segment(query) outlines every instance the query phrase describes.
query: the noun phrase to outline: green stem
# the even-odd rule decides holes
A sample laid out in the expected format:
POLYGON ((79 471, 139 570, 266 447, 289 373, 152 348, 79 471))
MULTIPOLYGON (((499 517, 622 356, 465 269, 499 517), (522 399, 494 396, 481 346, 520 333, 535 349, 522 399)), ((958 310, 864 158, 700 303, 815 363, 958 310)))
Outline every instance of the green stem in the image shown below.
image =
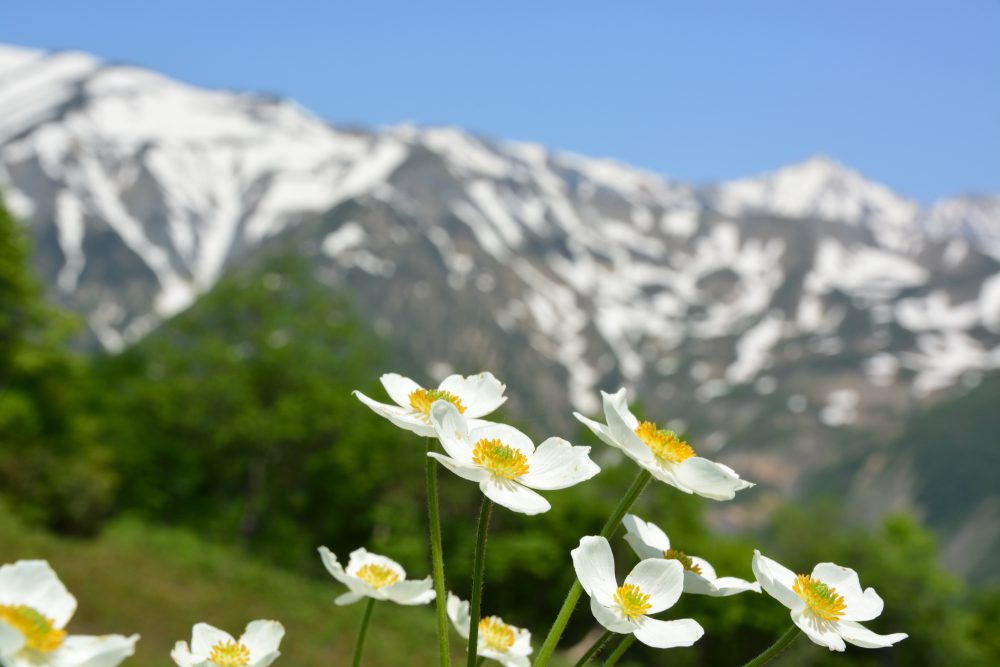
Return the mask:
POLYGON ((604 667, 613 667, 628 649, 636 640, 636 636, 633 634, 629 634, 624 637, 613 652, 604 663, 604 667))
MULTIPOLYGON (((542 667, 547 664, 550 659, 583 591, 578 579, 575 579, 534 663, 532 667, 542 667)), ((606 538, 610 538, 621 522, 624 516, 633 505, 652 478, 651 474, 645 469, 641 469, 630 487, 608 519, 601 531, 600 535, 606 538)))
POLYGON ((800 632, 799 628, 793 624, 779 639, 766 650, 750 661, 746 663, 744 667, 760 667, 779 655, 783 651, 799 636, 800 632))
POLYGON ((597 654, 612 637, 615 634, 608 629, 601 637, 599 637, 586 653, 575 663, 574 667, 581 667, 597 654))
MULTIPOLYGON (((434 586, 436 595, 436 611, 440 666, 450 667, 450 651, 448 622, 446 608, 446 595, 439 504, 437 485, 437 475, 438 463, 434 458, 426 456, 426 483, 434 586)), ((428 437, 427 450, 428 454, 436 450, 436 440, 428 437)))
POLYGON ((493 503, 490 499, 484 496, 479 519, 474 559, 474 566, 472 588, 470 599, 470 619, 468 653, 468 667, 475 667, 478 653, 478 635, 481 612, 482 589, 485 570, 485 555, 489 520, 493 503))
POLYGON ((373 611, 376 600, 373 598, 368 598, 361 625, 359 631, 355 646, 352 662, 352 667, 359 667, 361 662, 361 658, 368 627, 373 611))

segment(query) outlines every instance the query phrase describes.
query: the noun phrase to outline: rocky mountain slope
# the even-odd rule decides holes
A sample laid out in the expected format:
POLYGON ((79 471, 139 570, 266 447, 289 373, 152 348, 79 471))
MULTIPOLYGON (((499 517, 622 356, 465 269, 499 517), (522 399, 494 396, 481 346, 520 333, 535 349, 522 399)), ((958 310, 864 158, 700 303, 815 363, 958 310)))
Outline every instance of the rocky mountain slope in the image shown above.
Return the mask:
POLYGON ((599 391, 625 384, 637 392, 648 415, 690 431, 700 451, 719 456, 775 489, 794 489, 811 473, 899 433, 904 419, 930 402, 978 384, 983 374, 1000 367, 1000 196, 955 197, 925 209, 830 159, 817 157, 774 173, 698 188, 618 163, 552 151, 537 145, 486 140, 454 128, 394 127, 376 131, 334 127, 289 101, 192 87, 139 68, 105 63, 88 55, 0 47, 0 183, 10 206, 28 222, 36 245, 36 263, 55 298, 84 316, 94 339, 109 350, 119 350, 198 298, 226 269, 278 244, 294 243, 334 288, 351 290, 379 333, 391 338, 426 376, 488 367, 507 379, 516 394, 509 407, 517 417, 541 419, 548 429, 575 429, 570 410, 596 411, 599 391))

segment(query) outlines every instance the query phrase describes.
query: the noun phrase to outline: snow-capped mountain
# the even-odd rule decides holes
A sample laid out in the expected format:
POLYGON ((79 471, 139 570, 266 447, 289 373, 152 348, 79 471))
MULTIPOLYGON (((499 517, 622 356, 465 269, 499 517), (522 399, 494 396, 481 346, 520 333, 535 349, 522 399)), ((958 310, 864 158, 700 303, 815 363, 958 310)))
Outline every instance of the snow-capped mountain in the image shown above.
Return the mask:
POLYGON ((111 351, 128 344, 208 290, 224 270, 277 243, 295 243, 332 285, 352 290, 375 327, 435 374, 450 368, 493 368, 521 392, 510 408, 524 416, 548 415, 548 425, 570 428, 569 410, 596 410, 600 391, 625 384, 641 395, 647 412, 688 428, 707 452, 728 446, 756 478, 791 488, 801 468, 816 469, 840 457, 840 428, 849 426, 892 434, 905 415, 942 393, 973 384, 1000 364, 1000 197, 954 198, 925 209, 827 158, 817 158, 765 175, 701 189, 619 163, 555 152, 534 144, 488 141, 454 128, 394 127, 376 131, 336 128, 287 100, 191 87, 140 68, 109 64, 87 55, 1 47, 0 57, 0 179, 8 204, 28 222, 36 247, 36 263, 55 297, 84 316, 97 340, 111 351))

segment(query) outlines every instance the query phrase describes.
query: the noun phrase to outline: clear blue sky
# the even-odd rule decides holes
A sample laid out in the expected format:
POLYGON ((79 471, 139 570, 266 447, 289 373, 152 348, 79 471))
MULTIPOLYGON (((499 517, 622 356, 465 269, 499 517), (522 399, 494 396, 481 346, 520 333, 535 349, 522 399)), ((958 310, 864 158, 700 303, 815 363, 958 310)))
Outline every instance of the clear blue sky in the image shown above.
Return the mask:
POLYGON ((530 140, 588 155, 612 157, 690 182, 741 177, 823 152, 922 202, 964 190, 1000 192, 1000 0, 828 0, 657 2, 572 1, 440 2, 371 1, 349 2, 174 0, 170 2, 17 0, 7 3, 0 18, 0 41, 34 47, 83 49, 109 59, 140 64, 197 85, 269 92, 288 96, 334 122, 383 125, 406 121, 458 125, 495 137, 530 140))

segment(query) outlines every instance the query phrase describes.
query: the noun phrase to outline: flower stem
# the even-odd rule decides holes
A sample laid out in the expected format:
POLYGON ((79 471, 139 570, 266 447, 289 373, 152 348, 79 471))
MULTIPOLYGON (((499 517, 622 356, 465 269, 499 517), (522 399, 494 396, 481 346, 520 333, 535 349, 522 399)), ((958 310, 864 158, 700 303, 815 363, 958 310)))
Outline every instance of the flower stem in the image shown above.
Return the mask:
MULTIPOLYGON (((446 595, 438 492, 437 487, 437 462, 432 457, 426 456, 426 480, 429 524, 432 558, 433 578, 436 597, 436 611, 440 666, 450 667, 450 651, 446 605, 446 595)), ((428 438, 427 453, 435 451, 437 441, 433 438, 428 438)))
POLYGON ((368 598, 358 635, 355 646, 352 662, 352 667, 359 667, 361 662, 361 658, 368 627, 373 611, 376 600, 373 598, 368 598))
MULTIPOLYGON (((534 663, 532 667, 542 667, 547 664, 550 659, 583 591, 582 585, 575 579, 534 663)), ((605 524, 601 531, 600 535, 606 538, 610 538, 620 524, 624 516, 633 505, 652 478, 650 472, 641 468, 639 473, 605 524)))
POLYGON ((779 655, 783 651, 799 636, 800 632, 799 628, 793 624, 785 633, 766 650, 750 661, 746 663, 744 667, 760 667, 779 655))
POLYGON ((633 634, 629 634, 622 639, 614 651, 604 663, 604 667, 611 667, 616 664, 621 657, 636 640, 636 636, 633 634))
POLYGON ((470 599, 470 619, 468 653, 468 667, 475 667, 477 659, 479 622, 480 622, 482 593, 485 568, 485 555, 488 527, 493 501, 484 496, 478 524, 477 539, 475 550, 472 589, 470 599))
POLYGON ((598 638, 586 653, 575 663, 574 667, 581 667, 597 654, 612 637, 615 634, 611 631, 607 629, 602 636, 598 638))

